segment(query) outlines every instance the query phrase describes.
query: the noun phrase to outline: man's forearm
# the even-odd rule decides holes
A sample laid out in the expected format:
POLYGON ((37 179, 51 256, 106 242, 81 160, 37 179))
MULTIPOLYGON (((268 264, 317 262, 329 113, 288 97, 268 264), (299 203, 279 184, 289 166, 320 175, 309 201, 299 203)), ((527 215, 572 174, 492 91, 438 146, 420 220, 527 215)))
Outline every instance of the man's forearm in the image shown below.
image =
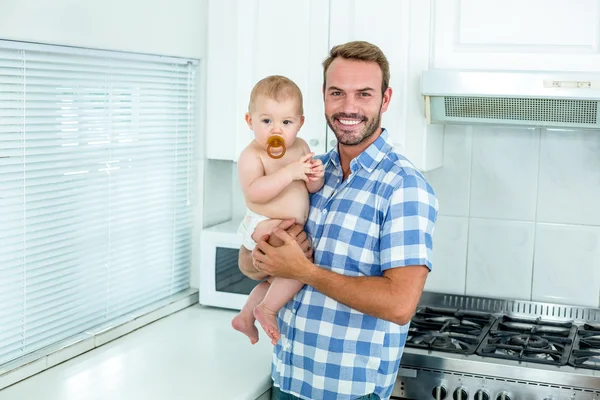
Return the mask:
POLYGON ((401 285, 386 276, 368 277, 353 277, 340 274, 322 268, 316 267, 302 281, 327 296, 343 304, 356 310, 372 316, 403 325, 410 321, 423 289, 425 279, 420 276, 426 277, 426 272, 419 267, 403 267, 407 268, 417 268, 416 270, 410 271, 405 283, 401 285), (415 272, 415 280, 409 277, 415 272))
POLYGON ((253 265, 252 252, 243 246, 239 250, 239 262, 238 260, 240 270, 244 275, 254 280, 262 280, 266 278, 267 274, 257 270, 253 265))

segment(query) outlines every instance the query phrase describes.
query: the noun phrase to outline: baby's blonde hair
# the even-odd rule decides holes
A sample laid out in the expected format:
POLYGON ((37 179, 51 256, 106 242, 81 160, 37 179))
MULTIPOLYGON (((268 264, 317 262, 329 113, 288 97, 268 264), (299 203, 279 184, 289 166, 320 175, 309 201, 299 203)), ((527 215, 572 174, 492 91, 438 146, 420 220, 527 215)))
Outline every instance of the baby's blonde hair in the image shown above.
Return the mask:
POLYGON ((291 99, 297 99, 299 104, 299 110, 301 115, 303 115, 303 100, 301 91, 297 85, 293 81, 286 77, 279 75, 270 75, 258 81, 252 90, 248 108, 248 112, 252 114, 254 107, 254 103, 259 96, 263 96, 277 101, 281 101, 291 99))

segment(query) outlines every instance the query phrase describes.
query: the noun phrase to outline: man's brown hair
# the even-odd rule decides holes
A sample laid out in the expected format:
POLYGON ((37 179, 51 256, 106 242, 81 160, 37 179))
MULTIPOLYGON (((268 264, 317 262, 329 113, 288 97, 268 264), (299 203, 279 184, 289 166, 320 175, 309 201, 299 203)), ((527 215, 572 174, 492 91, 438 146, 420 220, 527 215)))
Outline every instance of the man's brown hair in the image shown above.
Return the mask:
POLYGON ((386 57, 379 47, 365 41, 354 41, 335 46, 330 50, 329 57, 323 61, 323 84, 325 89, 326 81, 326 73, 332 62, 338 57, 351 60, 356 60, 368 62, 374 62, 378 64, 382 72, 382 94, 389 86, 390 74, 389 63, 386 57))
POLYGON ((279 75, 272 75, 264 78, 257 82, 251 92, 248 110, 249 114, 253 112, 255 102, 257 97, 262 96, 278 101, 278 102, 290 99, 297 99, 299 103, 299 110, 301 115, 303 115, 303 99, 301 91, 297 85, 289 78, 279 75))

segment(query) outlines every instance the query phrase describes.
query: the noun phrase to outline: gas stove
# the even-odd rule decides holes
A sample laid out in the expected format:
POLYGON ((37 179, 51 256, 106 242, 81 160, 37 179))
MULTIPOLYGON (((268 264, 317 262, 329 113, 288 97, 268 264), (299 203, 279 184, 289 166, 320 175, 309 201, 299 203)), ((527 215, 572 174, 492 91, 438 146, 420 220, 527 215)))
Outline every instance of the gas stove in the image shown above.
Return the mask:
POLYGON ((524 400, 600 400, 600 310, 540 303, 441 294, 425 292, 412 319, 392 399, 423 400, 427 399, 524 400))

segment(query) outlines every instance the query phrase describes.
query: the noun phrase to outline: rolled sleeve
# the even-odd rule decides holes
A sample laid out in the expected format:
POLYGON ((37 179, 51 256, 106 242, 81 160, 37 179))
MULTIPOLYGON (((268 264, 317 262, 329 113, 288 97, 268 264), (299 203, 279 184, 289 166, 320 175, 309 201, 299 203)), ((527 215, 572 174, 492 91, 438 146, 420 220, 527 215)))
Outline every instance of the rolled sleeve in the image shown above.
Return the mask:
POLYGON ((390 196, 388 209, 382 227, 380 237, 380 258, 382 271, 392 268, 413 265, 424 265, 432 270, 432 256, 433 246, 432 239, 434 228, 438 213, 438 201, 432 188, 423 177, 415 175, 410 175, 404 177, 390 196))

